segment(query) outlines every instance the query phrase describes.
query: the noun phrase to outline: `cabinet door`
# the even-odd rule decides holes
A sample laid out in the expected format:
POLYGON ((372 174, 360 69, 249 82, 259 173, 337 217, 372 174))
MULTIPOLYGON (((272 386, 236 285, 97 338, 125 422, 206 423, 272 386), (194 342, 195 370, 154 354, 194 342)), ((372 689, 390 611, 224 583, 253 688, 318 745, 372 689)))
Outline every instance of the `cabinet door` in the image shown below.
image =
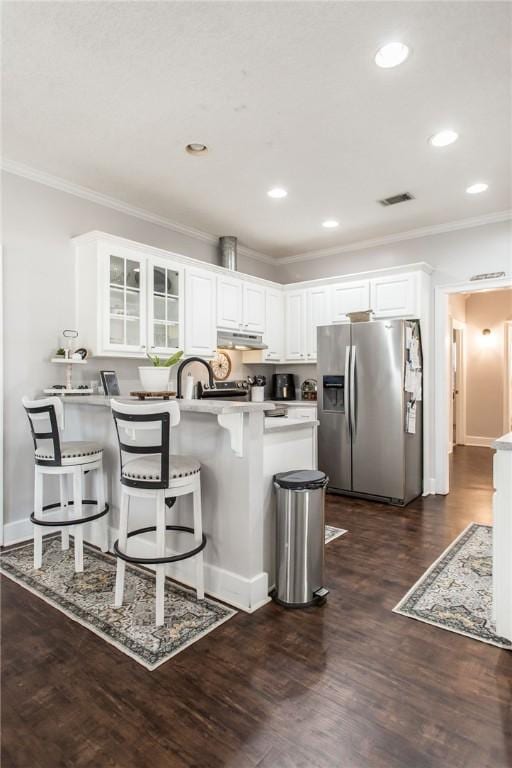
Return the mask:
POLYGON ((150 259, 148 263, 148 342, 151 354, 160 354, 169 355, 179 349, 183 349, 184 339, 184 300, 183 269, 169 261, 150 259))
POLYGON ((307 340, 306 357, 310 362, 315 362, 317 357, 317 327, 321 325, 326 325, 330 323, 330 298, 328 286, 320 286, 311 288, 307 292, 306 329, 307 340))
POLYGON ((283 328, 284 324, 283 295, 282 291, 268 289, 266 293, 266 328, 263 341, 267 344, 267 348, 264 352, 264 359, 271 361, 280 361, 283 356, 283 342, 284 338, 283 328))
POLYGON ((203 357, 211 357, 215 355, 216 351, 217 332, 216 327, 216 276, 207 270, 186 269, 185 342, 185 351, 187 355, 197 355, 203 357))
POLYGON ((347 313, 355 311, 362 311, 370 309, 370 284, 367 279, 362 281, 341 283, 331 286, 331 314, 332 322, 342 322, 348 320, 347 313))
POLYGON ((243 302, 243 289, 242 282, 236 278, 222 277, 217 277, 217 327, 227 329, 241 330, 243 326, 243 316, 242 312, 243 302))
POLYGON ((299 291, 291 291, 285 293, 285 353, 286 359, 290 361, 294 360, 305 361, 306 357, 305 320, 305 302, 306 292, 303 290, 299 291))
POLYGON ((102 308, 103 341, 101 353, 125 353, 143 356, 147 351, 146 330, 146 262, 145 257, 127 249, 120 248, 105 253, 102 259, 102 278, 104 289, 104 304, 102 308))
POLYGON ((371 305, 377 317, 398 317, 412 315, 417 311, 417 276, 414 272, 386 277, 371 278, 371 305))
POLYGON ((265 333, 265 289, 262 285, 244 282, 243 287, 243 330, 265 333))

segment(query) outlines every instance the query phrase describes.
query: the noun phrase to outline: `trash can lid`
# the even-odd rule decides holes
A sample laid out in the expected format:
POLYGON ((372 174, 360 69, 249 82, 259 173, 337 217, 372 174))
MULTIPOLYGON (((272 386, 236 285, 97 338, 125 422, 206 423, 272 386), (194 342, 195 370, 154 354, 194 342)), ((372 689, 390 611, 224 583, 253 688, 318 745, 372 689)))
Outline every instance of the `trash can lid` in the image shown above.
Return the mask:
POLYGON ((328 476, 323 472, 315 470, 294 470, 291 471, 279 473, 274 476, 274 482, 282 488, 294 490, 304 490, 321 488, 328 484, 328 476))

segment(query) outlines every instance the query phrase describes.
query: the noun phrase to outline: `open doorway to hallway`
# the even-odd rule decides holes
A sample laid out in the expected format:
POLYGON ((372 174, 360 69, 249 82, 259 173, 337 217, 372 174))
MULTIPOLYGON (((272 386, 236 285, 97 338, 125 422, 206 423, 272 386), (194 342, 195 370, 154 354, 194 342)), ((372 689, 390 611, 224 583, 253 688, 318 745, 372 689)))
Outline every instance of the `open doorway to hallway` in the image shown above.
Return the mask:
POLYGON ((494 440, 511 429, 512 381, 511 377, 512 359, 512 289, 458 293, 449 296, 448 307, 451 339, 450 362, 451 378, 449 396, 449 453, 461 451, 461 446, 485 449, 474 452, 473 460, 491 464, 492 456, 491 446, 494 440))

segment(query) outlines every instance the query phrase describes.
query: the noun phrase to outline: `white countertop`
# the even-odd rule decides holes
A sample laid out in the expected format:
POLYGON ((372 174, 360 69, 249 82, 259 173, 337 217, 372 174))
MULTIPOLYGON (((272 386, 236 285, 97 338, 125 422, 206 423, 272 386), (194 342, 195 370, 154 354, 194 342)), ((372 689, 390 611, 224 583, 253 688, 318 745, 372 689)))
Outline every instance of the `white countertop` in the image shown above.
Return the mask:
MULTIPOLYGON (((218 399, 212 398, 201 400, 188 400, 182 399, 176 400, 181 412, 188 412, 207 413, 217 415, 231 413, 242 413, 259 412, 274 409, 274 404, 266 402, 241 402, 223 398, 218 399)), ((70 395, 62 397, 64 404, 110 407, 111 398, 101 395, 70 395)), ((119 396, 118 399, 122 402, 140 404, 144 402, 133 397, 119 396)), ((155 402, 166 402, 160 399, 144 401, 148 407, 155 402)))
POLYGON ((311 419, 282 417, 266 417, 264 420, 264 430, 265 432, 289 429, 300 427, 307 427, 312 428, 319 425, 319 421, 311 419))
POLYGON ((497 439, 493 442, 491 447, 495 448, 497 450, 501 450, 512 451, 512 432, 510 432, 497 439))
POLYGON ((317 401, 305 400, 266 400, 265 403, 270 404, 289 406, 301 406, 312 407, 317 408, 317 401))

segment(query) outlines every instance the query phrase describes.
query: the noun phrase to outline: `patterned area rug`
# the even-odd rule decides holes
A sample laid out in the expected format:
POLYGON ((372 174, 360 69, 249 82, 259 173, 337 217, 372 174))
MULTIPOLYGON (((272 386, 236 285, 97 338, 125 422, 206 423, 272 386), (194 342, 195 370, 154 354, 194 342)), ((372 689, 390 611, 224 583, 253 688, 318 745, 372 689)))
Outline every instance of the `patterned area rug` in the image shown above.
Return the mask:
POLYGON ((512 651, 512 643, 496 635, 491 615, 492 605, 492 526, 471 523, 433 564, 393 610, 397 613, 512 651))
POLYGON ((326 544, 343 535, 347 532, 347 530, 328 525, 325 525, 325 544, 326 544))
POLYGON ((195 592, 166 581, 165 624, 157 628, 154 624, 155 576, 141 569, 127 564, 125 582, 125 599, 122 609, 113 608, 113 596, 116 568, 116 559, 84 544, 84 573, 75 574, 73 547, 62 553, 58 535, 43 539, 43 568, 39 571, 33 570, 33 543, 29 542, 2 553, 0 571, 7 576, 125 653, 151 671, 232 617, 236 611, 212 599, 196 600, 195 592))

